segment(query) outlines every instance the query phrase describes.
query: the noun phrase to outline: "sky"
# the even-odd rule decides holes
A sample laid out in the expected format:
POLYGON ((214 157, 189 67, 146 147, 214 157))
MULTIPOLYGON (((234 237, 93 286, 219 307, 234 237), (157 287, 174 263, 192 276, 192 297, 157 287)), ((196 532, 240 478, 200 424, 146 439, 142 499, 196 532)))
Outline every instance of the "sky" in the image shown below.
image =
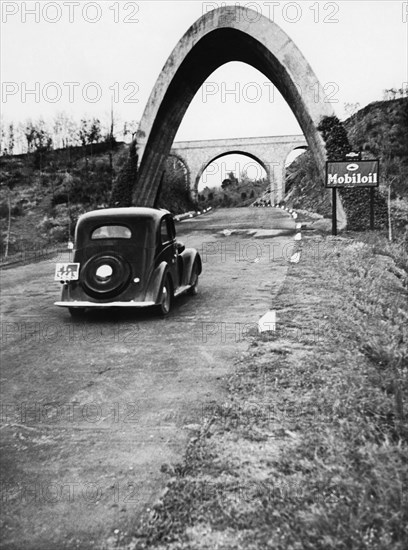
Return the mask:
MULTIPOLYGON (((4 122, 23 122, 26 118, 52 120, 58 112, 64 111, 78 120, 84 116, 96 116, 107 123, 112 102, 118 129, 126 121, 138 121, 161 69, 178 41, 191 25, 208 10, 227 4, 240 3, 274 20, 298 46, 328 93, 327 99, 341 119, 345 118, 345 103, 359 103, 361 107, 383 98, 383 89, 407 87, 408 78, 408 2, 389 0, 268 2, 134 1, 31 1, 23 2, 2 0, 1 5, 1 109, 4 122)), ((222 66, 211 75, 193 99, 177 133, 176 140, 187 140, 295 134, 301 133, 298 123, 283 99, 262 74, 248 65, 234 62, 222 66)))

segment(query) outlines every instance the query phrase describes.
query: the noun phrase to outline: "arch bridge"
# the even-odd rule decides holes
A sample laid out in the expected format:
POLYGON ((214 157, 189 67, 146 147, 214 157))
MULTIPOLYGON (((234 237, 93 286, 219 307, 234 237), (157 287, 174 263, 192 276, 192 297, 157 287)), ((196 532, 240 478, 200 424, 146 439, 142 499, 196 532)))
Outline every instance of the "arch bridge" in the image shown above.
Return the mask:
MULTIPOLYGON (((248 64, 259 71, 274 84, 291 109, 297 120, 318 167, 323 193, 326 153, 324 141, 317 128, 323 117, 335 115, 331 105, 325 101, 325 95, 321 85, 308 62, 292 40, 277 24, 255 11, 243 6, 236 5, 219 7, 201 16, 187 31, 174 48, 163 68, 154 86, 141 119, 135 138, 140 161, 134 183, 133 204, 148 206, 154 205, 159 189, 165 163, 182 120, 192 100, 206 79, 219 67, 231 61, 238 61, 248 64)), ((338 199, 338 220, 345 221, 344 211, 338 199)), ((131 173, 132 162, 130 158, 128 169, 131 173)))
MULTIPOLYGON (((283 136, 258 137, 174 142, 169 154, 182 161, 186 167, 189 180, 189 185, 192 196, 196 199, 199 181, 205 169, 214 161, 230 154, 240 154, 246 156, 260 164, 265 170, 272 195, 271 200, 276 203, 283 198, 285 191, 284 187, 285 177, 285 161, 290 152, 298 148, 306 148, 308 144, 303 135, 285 135, 283 136)), ((220 173, 220 183, 223 176, 220 173)))

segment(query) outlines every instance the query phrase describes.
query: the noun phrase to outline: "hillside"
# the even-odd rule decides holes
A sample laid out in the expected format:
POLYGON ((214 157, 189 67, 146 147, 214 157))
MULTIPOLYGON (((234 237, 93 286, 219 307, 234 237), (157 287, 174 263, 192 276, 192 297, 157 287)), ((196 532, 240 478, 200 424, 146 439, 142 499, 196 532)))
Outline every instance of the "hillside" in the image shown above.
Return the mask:
POLYGON ((2 256, 4 255, 7 238, 9 206, 11 207, 9 254, 33 252, 54 245, 59 242, 67 242, 78 215, 83 211, 106 204, 109 198, 112 179, 123 164, 127 154, 127 147, 123 144, 116 144, 111 148, 109 144, 104 143, 45 152, 41 154, 37 153, 0 157, 0 183, 2 191, 0 206, 2 256))
MULTIPOLYGON (((374 102, 359 111, 343 123, 351 146, 354 151, 362 151, 363 158, 378 158, 380 162, 380 189, 379 202, 384 196, 390 182, 392 192, 393 206, 398 225, 403 225, 408 222, 401 210, 407 210, 404 205, 408 198, 408 98, 403 98, 395 100, 374 102)), ((329 195, 322 190, 322 186, 318 180, 316 167, 310 152, 305 152, 296 159, 287 169, 287 180, 285 201, 290 207, 314 211, 324 216, 331 216, 331 209, 329 195)))
POLYGON ((380 159, 383 179, 383 184, 386 179, 395 178, 393 185, 395 194, 408 197, 408 97, 389 101, 381 101, 372 103, 359 111, 344 122, 350 142, 355 150, 360 150, 371 157, 380 159))
MULTIPOLYGON (((41 256, 59 243, 65 243, 71 238, 78 216, 84 212, 109 205, 112 186, 128 158, 129 148, 125 143, 112 143, 106 142, 79 147, 75 147, 13 156, 4 155, 0 157, 0 183, 2 194, 0 205, 1 255, 4 258, 9 239, 8 256, 17 254, 26 258, 41 256), (12 215, 9 220, 9 208, 12 215)), ((175 213, 191 209, 192 205, 187 190, 185 173, 172 159, 167 164, 159 206, 167 208, 175 213)))

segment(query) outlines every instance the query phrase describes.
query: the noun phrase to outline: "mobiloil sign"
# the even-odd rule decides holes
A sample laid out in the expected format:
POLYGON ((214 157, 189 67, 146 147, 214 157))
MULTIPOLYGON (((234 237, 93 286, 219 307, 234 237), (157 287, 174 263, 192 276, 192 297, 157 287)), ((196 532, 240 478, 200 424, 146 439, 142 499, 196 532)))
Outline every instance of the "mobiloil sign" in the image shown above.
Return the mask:
POLYGON ((379 183, 379 160, 363 160, 365 161, 347 162, 326 161, 326 187, 331 188, 337 188, 374 187, 378 187, 379 183))

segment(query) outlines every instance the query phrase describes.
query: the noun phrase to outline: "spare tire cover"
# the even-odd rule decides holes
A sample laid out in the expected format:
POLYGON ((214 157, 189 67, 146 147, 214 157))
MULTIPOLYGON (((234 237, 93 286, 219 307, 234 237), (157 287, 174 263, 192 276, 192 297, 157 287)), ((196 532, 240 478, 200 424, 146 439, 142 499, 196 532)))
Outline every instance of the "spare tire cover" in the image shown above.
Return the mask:
POLYGON ((92 296, 102 298, 110 298, 119 294, 125 288, 129 281, 131 276, 131 268, 128 262, 119 254, 108 252, 110 253, 99 253, 88 260, 81 271, 81 282, 86 292, 92 296))

